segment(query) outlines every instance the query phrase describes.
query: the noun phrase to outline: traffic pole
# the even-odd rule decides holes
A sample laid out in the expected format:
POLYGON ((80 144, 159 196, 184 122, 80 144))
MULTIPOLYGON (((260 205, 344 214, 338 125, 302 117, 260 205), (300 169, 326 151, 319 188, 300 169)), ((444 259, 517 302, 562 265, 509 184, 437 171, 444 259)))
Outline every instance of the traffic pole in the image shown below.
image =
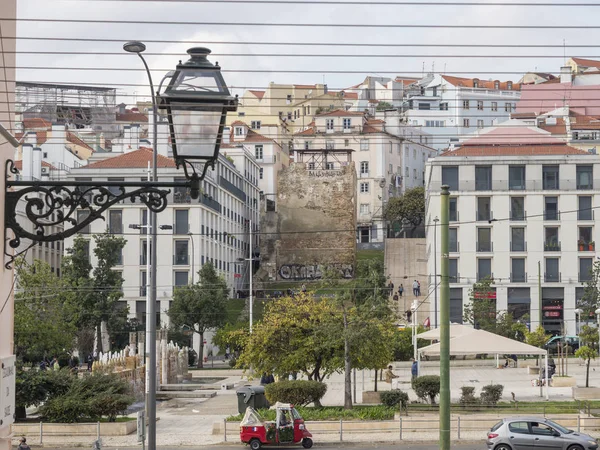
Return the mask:
POLYGON ((443 184, 440 199, 441 212, 440 210, 441 245, 440 249, 441 255, 440 305, 440 405, 439 409, 440 415, 440 450, 450 450, 451 443, 450 434, 450 366, 449 368, 450 354, 449 279, 449 263, 448 259, 449 247, 449 186, 443 184))

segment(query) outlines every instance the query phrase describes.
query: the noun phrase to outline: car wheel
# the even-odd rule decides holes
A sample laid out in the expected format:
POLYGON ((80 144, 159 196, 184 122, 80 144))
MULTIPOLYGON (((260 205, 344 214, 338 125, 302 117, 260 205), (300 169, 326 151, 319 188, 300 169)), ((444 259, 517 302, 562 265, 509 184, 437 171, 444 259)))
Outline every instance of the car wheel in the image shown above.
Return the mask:
POLYGON ((255 438, 250 441, 250 448, 253 450, 260 450, 261 446, 261 443, 259 439, 258 439, 255 438))
POLYGON ((582 446, 578 445, 571 445, 573 446, 569 446, 567 450, 584 450, 582 446))
POLYGON ((304 438, 302 441, 302 445, 305 449, 309 449, 313 446, 313 442, 312 439, 308 438, 304 438))
POLYGON ((512 450, 511 446, 507 444, 500 444, 493 449, 495 450, 512 450))

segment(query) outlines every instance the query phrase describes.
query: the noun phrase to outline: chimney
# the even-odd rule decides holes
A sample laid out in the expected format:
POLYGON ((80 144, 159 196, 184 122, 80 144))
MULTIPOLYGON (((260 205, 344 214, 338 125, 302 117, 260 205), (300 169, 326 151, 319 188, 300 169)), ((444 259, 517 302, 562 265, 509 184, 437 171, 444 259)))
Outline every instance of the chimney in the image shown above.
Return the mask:
POLYGON ((570 66, 563 66, 562 68, 561 66, 560 77, 560 82, 563 83, 572 83, 573 78, 571 68, 570 66))
POLYGON ((41 180, 42 155, 42 151, 40 147, 34 147, 32 154, 32 174, 33 178, 37 180, 41 180))
POLYGON ((33 145, 27 143, 22 145, 22 169, 21 174, 24 180, 31 180, 33 176, 33 145))

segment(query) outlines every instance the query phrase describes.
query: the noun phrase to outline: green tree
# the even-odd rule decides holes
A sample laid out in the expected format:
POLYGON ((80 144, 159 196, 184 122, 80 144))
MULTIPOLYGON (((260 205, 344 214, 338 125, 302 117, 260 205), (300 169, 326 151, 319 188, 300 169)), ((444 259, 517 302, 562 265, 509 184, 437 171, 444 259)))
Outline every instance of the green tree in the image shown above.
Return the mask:
MULTIPOLYGON (((412 328, 406 327, 401 330, 397 330, 394 334, 394 361, 408 361, 413 357, 414 353, 412 339, 412 328)), ((422 339, 418 339, 417 344, 418 348, 428 345, 428 341, 422 339)), ((425 332, 426 330, 423 326, 419 325, 417 329, 417 333, 425 332)))
POLYGON ((394 108, 392 104, 391 103, 382 101, 377 104, 376 110, 378 111, 382 111, 389 110, 394 108))
POLYGON ((36 259, 30 267, 21 263, 17 265, 17 274, 18 288, 15 298, 15 353, 22 360, 26 362, 40 361, 44 356, 51 356, 70 351, 73 347, 76 330, 72 311, 67 301, 67 297, 71 294, 60 278, 53 272, 48 264, 36 259))
POLYGON ((583 344, 593 348, 598 347, 599 334, 598 333, 598 328, 587 325, 583 325, 580 331, 579 336, 583 344))
POLYGON ((469 323, 477 329, 481 329, 489 332, 496 333, 498 320, 496 306, 495 296, 491 295, 496 291, 492 287, 494 281, 491 277, 487 277, 480 281, 473 284, 472 288, 469 292, 470 303, 464 306, 463 318, 465 322, 469 323))
POLYGON ((589 280, 585 283, 583 296, 578 302, 577 307, 583 310, 582 316, 586 317, 595 316, 595 311, 600 305, 600 259, 595 259, 590 274, 589 280))
POLYGON ((541 348, 545 345, 548 340, 550 339, 551 335, 546 333, 544 328, 540 324, 535 330, 531 332, 527 332, 525 336, 525 342, 530 345, 541 348))
POLYGON ((26 408, 34 406, 38 406, 51 398, 65 394, 69 389, 76 378, 72 375, 68 369, 62 369, 57 371, 51 370, 37 370, 34 368, 29 370, 25 370, 18 368, 16 375, 16 391, 15 402, 17 418, 22 419, 26 418, 26 408))
POLYGON ((415 187, 417 188, 407 189, 402 196, 390 198, 385 208, 384 215, 387 221, 396 221, 405 226, 410 227, 410 236, 412 236, 417 227, 423 223, 425 212, 425 191, 423 187, 415 187))
POLYGON ((590 347, 586 346, 582 346, 575 352, 575 356, 582 359, 586 362, 586 388, 589 387, 589 372, 591 360, 596 358, 597 354, 598 354, 596 350, 590 347))
MULTIPOLYGON (((168 313, 174 327, 181 327, 185 325, 200 335, 200 342, 204 341, 204 335, 207 330, 219 328, 225 324, 227 317, 228 287, 226 282, 215 270, 212 264, 206 262, 198 272, 199 281, 195 284, 178 288, 174 291, 172 303, 168 313)), ((202 368, 203 360, 203 346, 200 346, 198 366, 202 368)))

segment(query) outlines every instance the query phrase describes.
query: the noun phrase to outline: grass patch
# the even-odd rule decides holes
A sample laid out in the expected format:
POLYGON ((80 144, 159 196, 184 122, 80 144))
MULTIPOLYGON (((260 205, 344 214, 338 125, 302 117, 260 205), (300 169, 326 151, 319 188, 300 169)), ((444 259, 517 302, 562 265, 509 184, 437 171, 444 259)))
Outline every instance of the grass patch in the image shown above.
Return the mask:
POLYGON ((384 259, 384 251, 382 250, 357 250, 356 255, 357 262, 358 261, 362 261, 374 259, 378 259, 382 261, 383 263, 384 259))
MULTIPOLYGON (((474 405, 466 406, 455 404, 451 404, 451 410, 456 413, 465 412, 499 414, 514 414, 518 411, 519 414, 525 413, 540 414, 576 414, 583 410, 592 409, 596 409, 600 408, 600 401, 591 401, 587 402, 579 401, 563 401, 547 402, 543 401, 537 402, 522 402, 518 401, 516 404, 513 402, 500 402, 495 406, 474 405)), ((419 404, 409 404, 408 408, 409 413, 426 412, 435 412, 439 411, 439 405, 419 404)))
MULTIPOLYGON (((296 408, 305 421, 328 421, 344 419, 347 420, 393 420, 396 409, 390 408, 382 405, 374 406, 362 406, 358 405, 350 410, 346 410, 342 407, 325 407, 321 408, 307 407, 298 407, 296 408)), ((271 421, 275 420, 276 411, 269 409, 260 409, 258 412, 264 420, 271 421)), ((241 421, 243 417, 243 413, 238 415, 227 417, 227 421, 241 421)))

